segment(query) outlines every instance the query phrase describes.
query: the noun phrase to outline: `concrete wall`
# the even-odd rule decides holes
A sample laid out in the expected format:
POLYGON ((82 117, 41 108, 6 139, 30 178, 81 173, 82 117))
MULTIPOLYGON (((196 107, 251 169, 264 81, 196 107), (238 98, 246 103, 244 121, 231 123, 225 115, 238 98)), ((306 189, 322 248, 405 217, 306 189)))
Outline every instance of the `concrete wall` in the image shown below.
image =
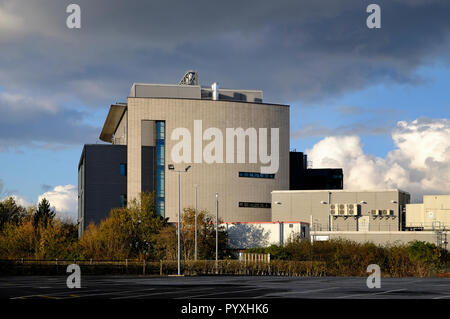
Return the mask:
POLYGON ((379 232, 334 232, 320 231, 316 232, 312 231, 311 236, 312 240, 346 239, 361 243, 371 242, 378 245, 399 244, 406 244, 412 241, 416 240, 428 242, 435 244, 437 243, 436 233, 432 232, 426 231, 421 231, 413 232, 415 231, 379 232))
MULTIPOLYGON (((263 92, 258 90, 243 90, 223 89, 219 89, 219 100, 227 100, 240 101, 247 102, 262 103, 263 99, 263 92)), ((211 88, 202 88, 202 98, 212 98, 212 92, 211 88)))
POLYGON ((410 204, 406 206, 406 227, 421 228, 427 230, 432 230, 434 225, 438 225, 445 226, 447 229, 450 228, 450 195, 425 195, 423 204, 410 204))
POLYGON ((114 134, 113 143, 113 144, 126 145, 127 143, 127 112, 125 112, 119 123, 117 128, 114 134))
POLYGON ((276 191, 272 192, 272 221, 304 220, 310 222, 312 230, 317 230, 356 231, 360 228, 371 231, 396 231, 400 229, 401 212, 404 206, 409 199, 409 194, 402 195, 401 191, 395 190, 359 191, 343 190, 327 190, 323 191, 276 191), (336 217, 330 215, 330 204, 352 204, 350 203, 358 204, 359 210, 359 216, 336 217), (372 210, 391 210, 394 214, 388 217, 372 216, 372 210))
POLYGON ((134 83, 130 91, 130 97, 145 97, 168 98, 182 98, 201 99, 201 87, 193 85, 181 85, 159 84, 146 84, 134 83))
MULTIPOLYGON (((180 141, 171 141, 172 131, 176 128, 187 128, 194 139, 193 132, 194 120, 203 120, 203 131, 211 127, 219 128, 224 133, 224 160, 226 155, 225 146, 225 136, 226 128, 267 128, 270 134, 270 128, 279 128, 280 139, 279 148, 279 169, 274 179, 252 178, 242 178, 238 176, 239 171, 260 172, 261 163, 249 164, 247 155, 246 163, 238 164, 215 163, 211 164, 202 163, 176 164, 175 169, 183 169, 188 165, 193 165, 188 173, 183 173, 181 177, 181 195, 182 207, 194 207, 194 184, 198 184, 198 202, 199 208, 215 213, 215 193, 219 192, 220 210, 220 218, 225 221, 271 221, 271 208, 250 208, 238 207, 239 201, 252 202, 262 202, 271 203, 271 191, 276 189, 283 190, 288 189, 289 185, 289 107, 284 105, 222 101, 183 99, 138 98, 129 97, 128 102, 128 199, 136 198, 141 191, 141 147, 142 143, 141 132, 142 120, 163 120, 166 124, 166 165, 165 178, 166 216, 172 220, 176 217, 178 193, 177 174, 167 169, 167 164, 172 163, 171 158, 172 147, 180 141)), ((203 147, 210 143, 204 140, 203 147)))

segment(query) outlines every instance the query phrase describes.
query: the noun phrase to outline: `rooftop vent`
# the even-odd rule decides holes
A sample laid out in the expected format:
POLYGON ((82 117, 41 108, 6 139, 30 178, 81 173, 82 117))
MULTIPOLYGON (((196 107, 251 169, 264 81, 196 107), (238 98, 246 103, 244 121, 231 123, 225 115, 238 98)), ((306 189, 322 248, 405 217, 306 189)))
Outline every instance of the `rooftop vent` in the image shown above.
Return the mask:
POLYGON ((217 82, 214 82, 211 87, 212 93, 212 100, 219 100, 219 87, 217 82))

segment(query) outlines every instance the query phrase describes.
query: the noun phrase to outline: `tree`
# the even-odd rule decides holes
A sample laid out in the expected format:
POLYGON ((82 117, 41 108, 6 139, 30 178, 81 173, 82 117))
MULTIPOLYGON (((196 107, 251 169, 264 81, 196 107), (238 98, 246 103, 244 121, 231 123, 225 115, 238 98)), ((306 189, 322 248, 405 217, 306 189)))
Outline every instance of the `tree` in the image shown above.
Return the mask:
POLYGON ((50 204, 46 198, 43 198, 39 204, 38 207, 33 216, 33 226, 36 228, 40 227, 38 226, 42 226, 45 228, 52 222, 55 216, 55 211, 50 208, 50 204))
MULTIPOLYGON (((199 211, 197 215, 198 243, 198 260, 211 260, 215 259, 216 239, 216 228, 215 219, 205 211, 199 211)), ((181 253, 183 259, 188 260, 193 260, 195 256, 195 210, 191 208, 185 208, 181 218, 181 244, 182 248, 181 253)), ((174 260, 177 256, 177 238, 176 227, 169 225, 157 235, 157 248, 159 252, 159 257, 162 259, 174 260)), ((223 226, 219 226, 219 260, 224 258, 226 250, 228 237, 226 231, 223 226)), ((219 219, 219 224, 222 222, 219 219)))
POLYGON ((155 259, 155 252, 156 236, 167 224, 167 220, 156 213, 153 194, 149 193, 141 193, 139 200, 134 200, 129 203, 127 207, 112 209, 109 217, 101 222, 100 225, 91 224, 86 230, 80 242, 84 255, 89 258, 110 259, 120 259, 134 257, 142 259, 155 259))
POLYGON ((4 229, 5 224, 10 222, 16 224, 17 224, 25 217, 27 212, 25 208, 17 204, 13 197, 10 197, 0 202, 0 230, 4 229))

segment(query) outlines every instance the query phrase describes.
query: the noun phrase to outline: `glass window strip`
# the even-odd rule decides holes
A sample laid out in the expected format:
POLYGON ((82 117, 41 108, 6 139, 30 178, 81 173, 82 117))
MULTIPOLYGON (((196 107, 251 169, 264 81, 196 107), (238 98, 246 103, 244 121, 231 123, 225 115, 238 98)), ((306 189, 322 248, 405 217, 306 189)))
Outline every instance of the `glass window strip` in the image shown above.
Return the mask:
POLYGON ((275 174, 264 174, 256 172, 239 172, 238 175, 240 177, 257 178, 269 179, 273 179, 275 178, 275 174))
POLYGON ((271 208, 271 203, 267 203, 253 202, 239 202, 238 205, 239 207, 252 208, 271 208))

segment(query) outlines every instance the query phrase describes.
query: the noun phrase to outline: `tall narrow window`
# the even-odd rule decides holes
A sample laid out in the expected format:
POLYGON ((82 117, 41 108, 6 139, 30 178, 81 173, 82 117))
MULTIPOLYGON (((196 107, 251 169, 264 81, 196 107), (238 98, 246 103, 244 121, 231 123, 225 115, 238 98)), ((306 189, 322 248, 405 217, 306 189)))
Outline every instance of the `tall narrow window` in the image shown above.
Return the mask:
POLYGON ((156 210, 159 215, 165 217, 165 121, 156 121, 156 184, 156 210))
POLYGON ((127 164, 125 163, 121 163, 120 166, 120 175, 122 176, 126 176, 127 174, 127 164))
POLYGON ((125 194, 121 194, 120 197, 120 207, 125 207, 127 204, 127 195, 125 194))

